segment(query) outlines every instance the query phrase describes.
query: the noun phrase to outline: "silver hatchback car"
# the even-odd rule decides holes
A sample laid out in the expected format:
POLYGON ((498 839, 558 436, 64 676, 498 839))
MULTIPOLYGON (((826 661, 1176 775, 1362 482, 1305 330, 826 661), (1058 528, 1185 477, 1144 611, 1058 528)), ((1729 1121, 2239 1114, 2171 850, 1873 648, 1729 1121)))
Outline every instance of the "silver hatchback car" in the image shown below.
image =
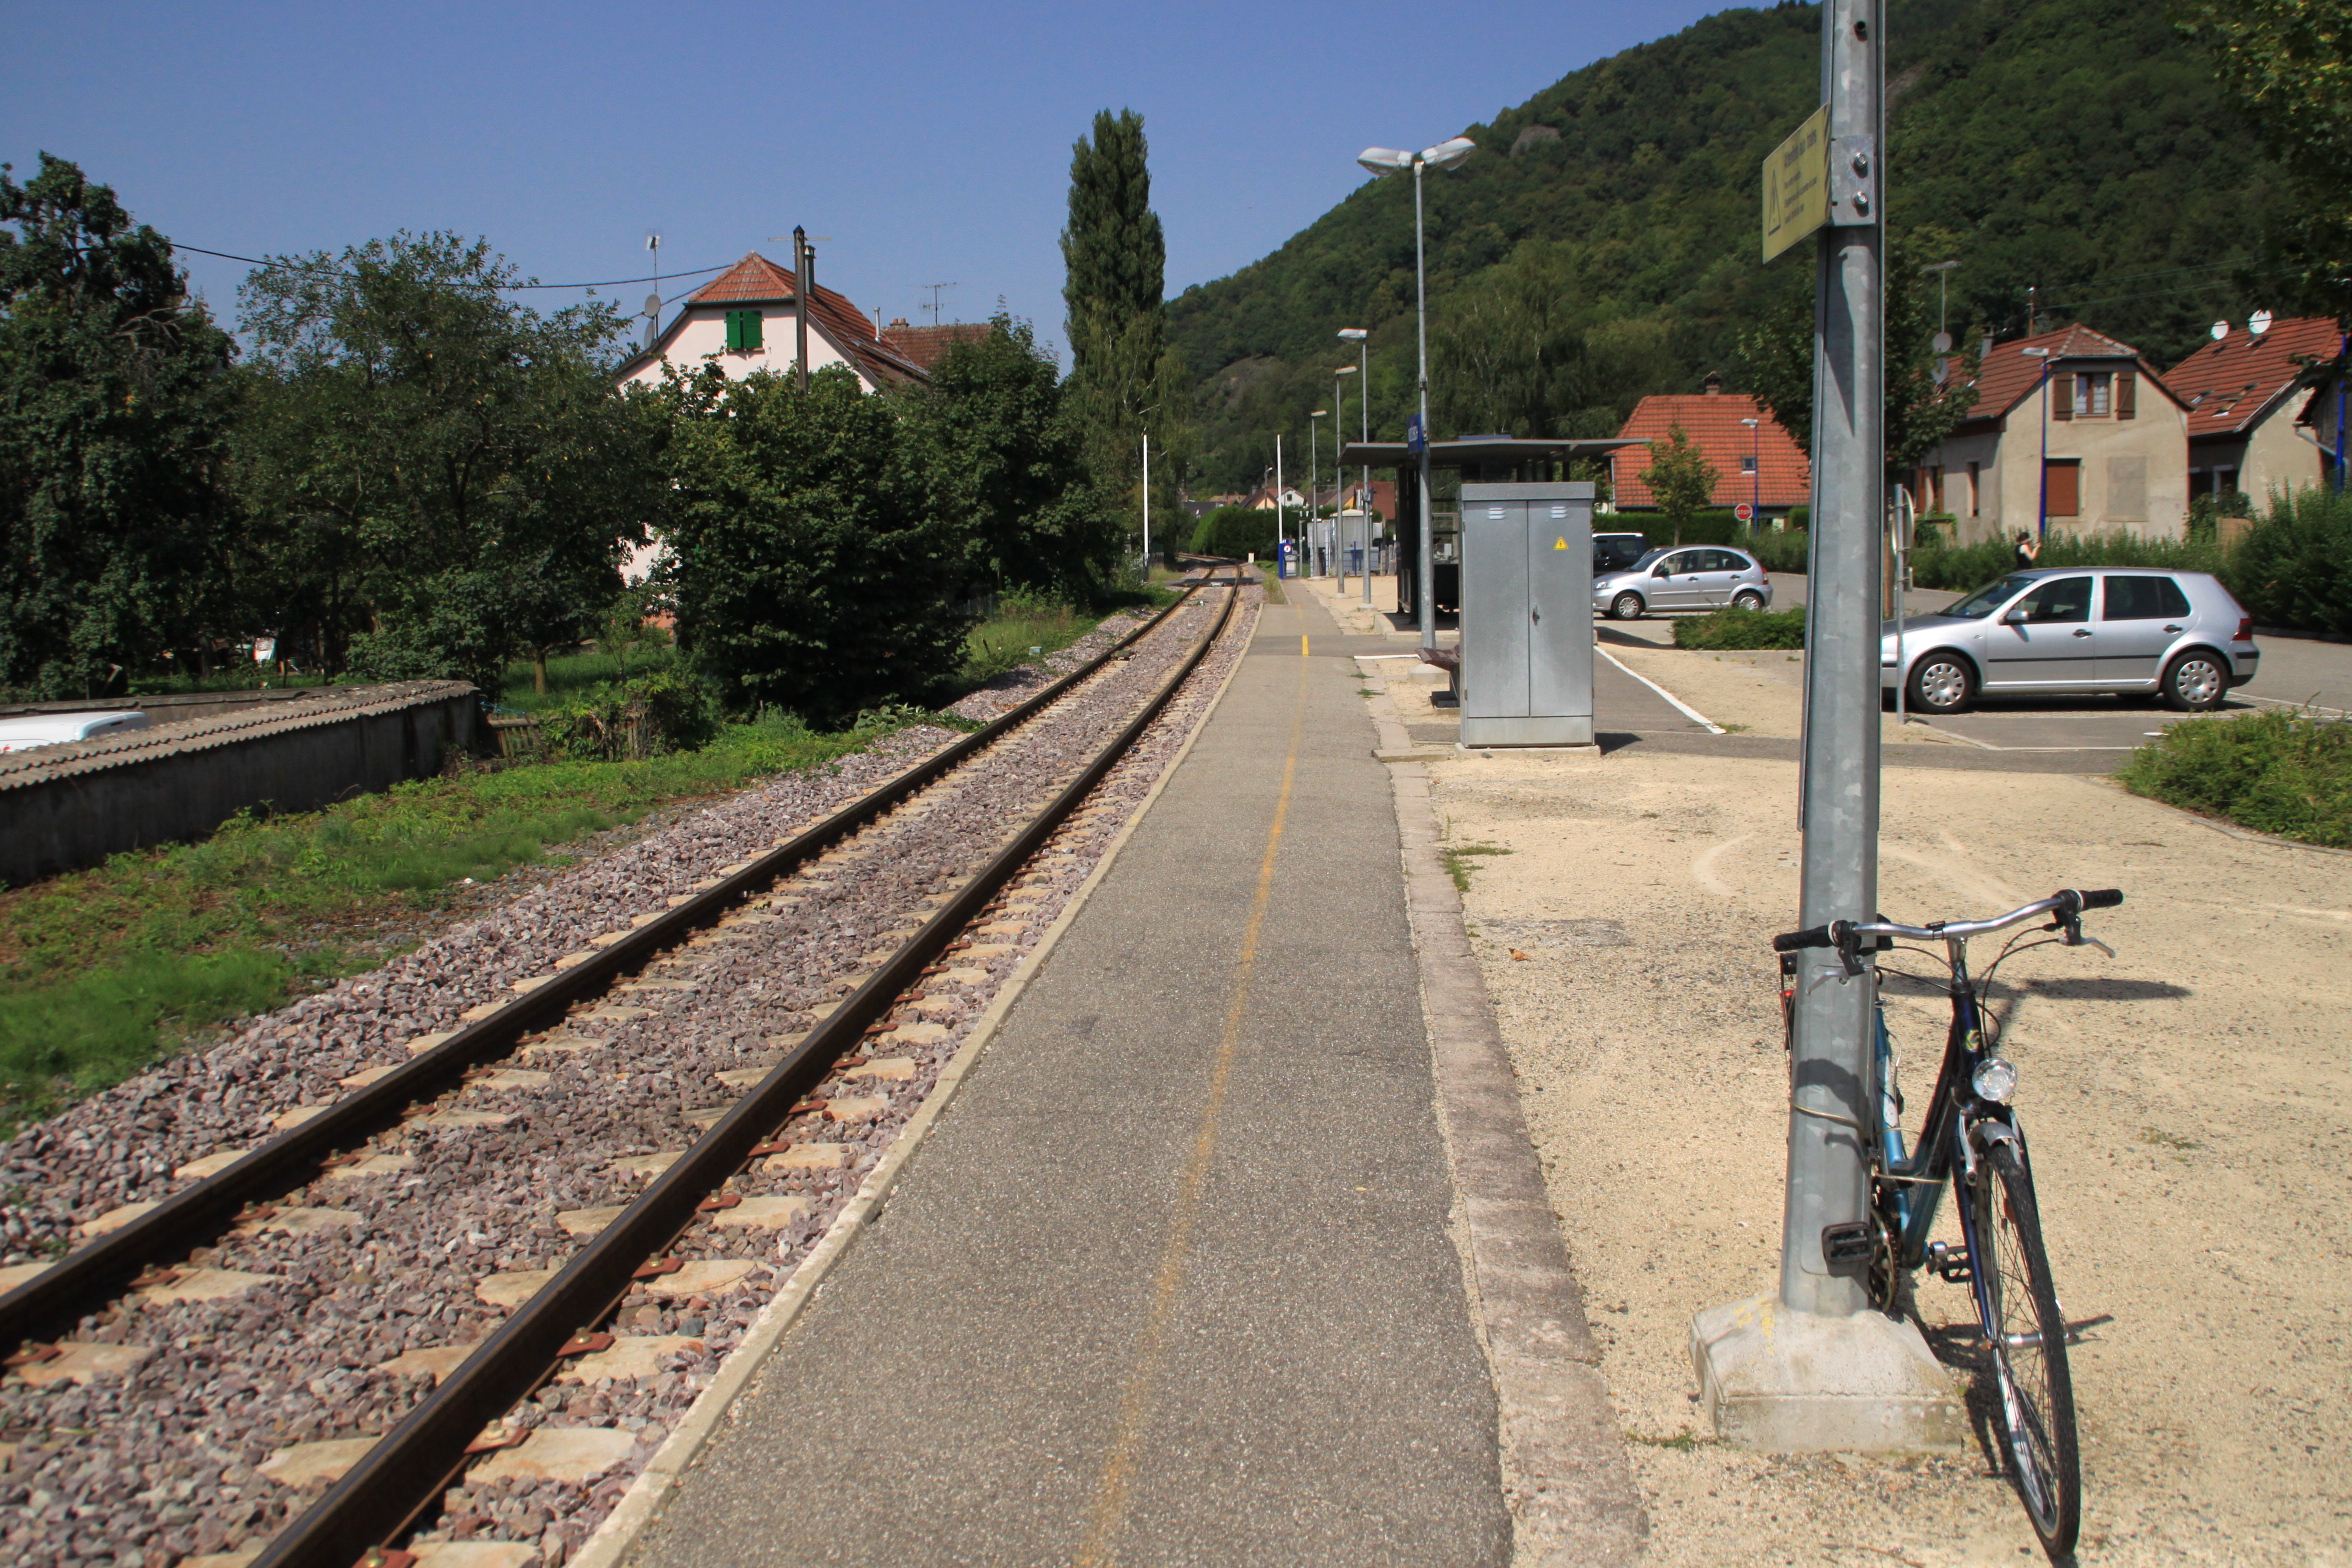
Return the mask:
POLYGON ((1772 589, 1765 567, 1744 551, 1717 545, 1653 549, 1625 569, 1595 575, 1592 608, 1620 620, 1636 619, 1653 610, 1710 610, 1733 606, 1761 610, 1771 605, 1772 589))
POLYGON ((2137 569, 2045 568, 2016 572, 1935 613, 1882 625, 1881 678, 1886 692, 1908 680, 1908 707, 1927 713, 1961 712, 1977 697, 2085 693, 2155 695, 2182 712, 2216 707, 2230 688, 2254 679, 2259 659, 2251 619, 2217 578, 2207 573, 2137 569))

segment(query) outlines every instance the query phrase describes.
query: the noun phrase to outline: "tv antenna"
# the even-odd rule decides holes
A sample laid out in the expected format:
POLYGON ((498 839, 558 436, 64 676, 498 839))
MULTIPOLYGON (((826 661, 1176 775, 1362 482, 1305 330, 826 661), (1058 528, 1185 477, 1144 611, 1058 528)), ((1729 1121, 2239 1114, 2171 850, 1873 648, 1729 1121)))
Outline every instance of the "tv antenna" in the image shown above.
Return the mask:
POLYGON ((934 296, 928 307, 934 318, 934 327, 940 325, 940 291, 959 285, 953 281, 929 284, 921 286, 929 289, 934 296))

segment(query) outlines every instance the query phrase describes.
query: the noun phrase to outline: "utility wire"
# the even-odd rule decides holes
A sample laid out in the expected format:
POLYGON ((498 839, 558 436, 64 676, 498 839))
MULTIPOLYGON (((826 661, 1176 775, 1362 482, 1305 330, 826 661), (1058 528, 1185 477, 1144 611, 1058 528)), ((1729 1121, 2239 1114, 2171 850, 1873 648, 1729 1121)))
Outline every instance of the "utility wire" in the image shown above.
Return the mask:
MULTIPOLYGON (((723 265, 677 273, 579 283, 525 283, 494 286, 499 291, 562 290, 620 286, 702 276, 725 270, 723 265)), ((233 260, 272 270, 287 270, 349 278, 357 275, 334 268, 277 261, 219 252, 174 241, 171 248, 223 259, 233 260)))

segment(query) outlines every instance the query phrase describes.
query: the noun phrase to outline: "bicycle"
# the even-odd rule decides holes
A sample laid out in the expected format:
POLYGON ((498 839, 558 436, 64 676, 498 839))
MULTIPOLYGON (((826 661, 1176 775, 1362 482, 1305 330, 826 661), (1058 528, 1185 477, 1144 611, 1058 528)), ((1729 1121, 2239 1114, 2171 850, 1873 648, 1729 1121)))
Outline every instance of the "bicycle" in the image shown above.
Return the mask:
POLYGON ((2013 1065, 1997 1053, 2001 1026, 1984 1005, 1993 975, 2010 954, 2050 943, 2113 950, 2081 930, 2083 912, 2122 904, 2119 890, 2065 891, 1991 919, 1908 924, 1840 921, 1772 939, 1782 958, 1784 1020, 1793 1025, 1796 953, 1804 948, 1836 948, 1846 980, 1877 971, 1861 961, 1866 941, 1873 952, 1895 951, 1897 939, 1943 943, 1952 1015, 1942 1064, 1916 1140, 1907 1151, 1896 1057, 1880 1000, 1874 1004, 1877 1129, 1863 1129, 1871 1150, 1871 1218, 1825 1229, 1823 1251, 1832 1266, 1864 1264, 1870 1302, 1880 1310, 1897 1314, 1909 1278, 1924 1266, 1949 1283, 1970 1285, 1993 1364, 2011 1477, 2045 1549, 2056 1558, 2074 1549, 2080 1523, 2080 1467, 2065 1327, 2042 1239, 2026 1141, 2010 1104, 2018 1079, 2013 1065), (2040 930, 2058 934, 2034 943, 2014 935, 1978 980, 1968 973, 1967 942, 2046 915, 2056 916, 2040 930), (1962 1190, 1960 1247, 1928 1239, 1945 1190, 1957 1174, 1962 1190))

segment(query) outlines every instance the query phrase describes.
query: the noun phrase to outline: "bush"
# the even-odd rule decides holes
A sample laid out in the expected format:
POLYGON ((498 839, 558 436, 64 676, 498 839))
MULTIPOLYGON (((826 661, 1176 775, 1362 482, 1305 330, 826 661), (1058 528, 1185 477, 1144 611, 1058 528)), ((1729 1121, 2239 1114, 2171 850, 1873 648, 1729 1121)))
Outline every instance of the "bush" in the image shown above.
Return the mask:
POLYGON ((1276 513, 1273 509, 1228 505, 1204 514, 1194 530, 1191 548, 1196 553, 1240 560, 1253 553, 1261 560, 1272 558, 1276 547, 1276 513))
POLYGON ((2134 792, 2181 807, 2220 816, 2256 830, 2331 847, 2352 848, 2352 723, 2276 709, 2238 717, 2193 719, 2173 724, 2161 738, 2137 750, 2119 777, 2134 792))
POLYGON ((1677 619, 1672 626, 1677 648, 1700 650, 1803 649, 1805 641, 1805 610, 1801 607, 1779 612, 1754 611, 1733 606, 1704 616, 1677 619))
POLYGON ((716 735, 719 722, 718 703, 706 684, 673 665, 621 684, 604 684, 567 703, 542 712, 539 727, 540 745, 547 758, 580 761, 634 761, 702 748, 716 735))
POLYGON ((2224 577, 2234 595, 2259 624, 2302 630, 2352 633, 2352 495, 2312 487, 2274 498, 2270 509, 2231 552, 2224 577))
POLYGON ((1745 541, 1743 547, 1749 550, 1769 572, 1789 574, 1805 574, 1809 564, 1809 535, 1801 529, 1792 529, 1786 532, 1765 532, 1745 541))

